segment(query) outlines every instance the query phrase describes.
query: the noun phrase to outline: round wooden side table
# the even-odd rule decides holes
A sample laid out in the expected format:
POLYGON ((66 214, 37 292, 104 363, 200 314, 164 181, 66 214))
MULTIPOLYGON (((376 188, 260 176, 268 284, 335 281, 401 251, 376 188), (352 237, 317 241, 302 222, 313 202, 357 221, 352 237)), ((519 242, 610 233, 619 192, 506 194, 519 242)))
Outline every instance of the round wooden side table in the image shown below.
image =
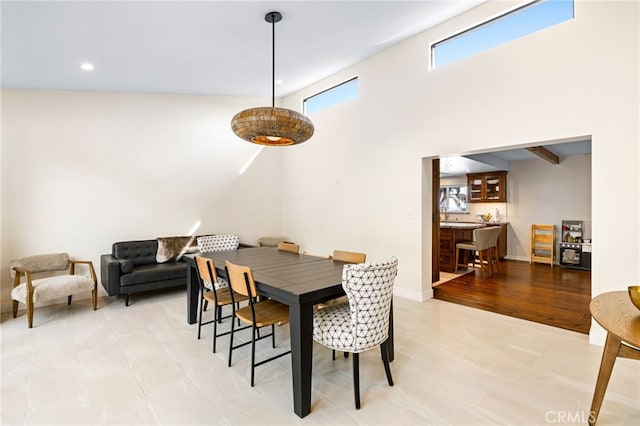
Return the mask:
POLYGON ((591 407, 589 419, 589 425, 595 425, 616 358, 619 357, 640 360, 640 310, 633 305, 626 291, 614 291, 595 296, 590 303, 590 312, 595 321, 607 331, 607 335, 591 407))

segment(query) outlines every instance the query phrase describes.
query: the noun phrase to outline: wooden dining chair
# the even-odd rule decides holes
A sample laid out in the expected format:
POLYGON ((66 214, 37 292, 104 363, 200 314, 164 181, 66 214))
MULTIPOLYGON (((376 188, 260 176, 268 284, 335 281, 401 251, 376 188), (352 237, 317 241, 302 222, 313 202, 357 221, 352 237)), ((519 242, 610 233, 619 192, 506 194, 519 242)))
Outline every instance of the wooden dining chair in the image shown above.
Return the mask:
POLYGON ((382 358, 389 387, 394 385, 389 364, 387 343, 394 281, 397 274, 398 260, 394 255, 390 260, 377 263, 348 264, 344 266, 342 285, 348 297, 348 302, 327 307, 314 312, 314 322, 313 337, 315 341, 331 349, 353 354, 354 401, 356 409, 360 409, 359 368, 359 353, 380 346, 382 358))
POLYGON ((278 245, 278 249, 284 251, 295 253, 299 253, 299 245, 295 243, 284 241, 285 242, 280 242, 278 245))
POLYGON ((212 259, 199 256, 195 256, 197 274, 200 290, 199 306, 198 333, 197 338, 201 339, 201 326, 213 323, 214 328, 213 335, 213 353, 216 353, 216 344, 217 338, 231 333, 230 331, 218 334, 217 329, 217 325, 224 319, 233 317, 233 313, 226 316, 222 316, 222 307, 234 304, 239 308, 239 303, 248 299, 245 295, 237 294, 232 298, 230 289, 226 280, 217 276, 215 265, 212 259), (214 317, 212 321, 202 322, 203 315, 205 311, 204 301, 212 304, 214 308, 214 317))
POLYGON ((201 253, 234 250, 239 247, 239 236, 235 234, 217 234, 202 236, 196 238, 198 249, 201 253))
POLYGON ((355 252, 338 250, 334 250, 331 258, 338 261, 342 261, 350 263, 364 263, 366 260, 366 254, 364 253, 355 252))
POLYGON ((272 337, 272 347, 275 348, 275 324, 285 324, 289 322, 289 306, 270 299, 259 301, 255 283, 251 268, 226 261, 225 266, 226 271, 232 291, 232 300, 235 301, 235 294, 239 294, 248 298, 249 306, 238 309, 232 304, 234 316, 251 327, 251 341, 246 342, 233 346, 233 338, 236 331, 234 327, 235 321, 231 323, 228 366, 231 367, 233 350, 251 343, 251 386, 254 387, 254 371, 256 367, 291 353, 290 350, 255 363, 255 346, 256 340, 272 337), (260 335, 257 330, 271 325, 271 333, 260 335))

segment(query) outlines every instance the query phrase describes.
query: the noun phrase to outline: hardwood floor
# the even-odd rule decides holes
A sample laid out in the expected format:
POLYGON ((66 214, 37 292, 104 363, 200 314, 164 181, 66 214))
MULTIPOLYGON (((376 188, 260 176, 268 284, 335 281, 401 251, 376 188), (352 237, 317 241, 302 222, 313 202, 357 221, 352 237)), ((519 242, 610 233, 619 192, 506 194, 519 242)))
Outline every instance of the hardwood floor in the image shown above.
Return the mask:
POLYGON ((500 271, 491 277, 485 277, 479 269, 434 287, 434 298, 463 305, 587 334, 589 333, 591 322, 589 303, 591 299, 591 272, 538 264, 519 261, 507 260, 500 262, 500 271))

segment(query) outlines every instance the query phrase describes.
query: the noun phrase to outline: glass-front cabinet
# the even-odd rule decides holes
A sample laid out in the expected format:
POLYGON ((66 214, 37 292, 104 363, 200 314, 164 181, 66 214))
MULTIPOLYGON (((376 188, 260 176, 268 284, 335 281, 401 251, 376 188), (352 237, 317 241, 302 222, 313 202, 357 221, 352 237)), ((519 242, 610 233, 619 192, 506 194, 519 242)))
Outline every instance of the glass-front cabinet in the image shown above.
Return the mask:
POLYGON ((467 174, 468 191, 468 202, 506 202, 506 171, 499 171, 497 172, 467 174))

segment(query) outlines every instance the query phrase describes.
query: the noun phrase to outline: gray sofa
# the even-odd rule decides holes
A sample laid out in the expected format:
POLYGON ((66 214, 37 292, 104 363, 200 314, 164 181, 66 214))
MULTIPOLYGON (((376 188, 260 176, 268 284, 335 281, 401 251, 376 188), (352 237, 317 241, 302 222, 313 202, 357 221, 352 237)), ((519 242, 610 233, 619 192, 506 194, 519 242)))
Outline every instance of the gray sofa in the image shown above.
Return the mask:
POLYGON ((129 296, 133 293, 176 287, 187 287, 187 265, 181 256, 162 256, 158 251, 159 240, 146 240, 117 242, 112 245, 112 254, 101 254, 101 283, 110 296, 119 295, 125 295, 125 305, 129 306, 129 296))

